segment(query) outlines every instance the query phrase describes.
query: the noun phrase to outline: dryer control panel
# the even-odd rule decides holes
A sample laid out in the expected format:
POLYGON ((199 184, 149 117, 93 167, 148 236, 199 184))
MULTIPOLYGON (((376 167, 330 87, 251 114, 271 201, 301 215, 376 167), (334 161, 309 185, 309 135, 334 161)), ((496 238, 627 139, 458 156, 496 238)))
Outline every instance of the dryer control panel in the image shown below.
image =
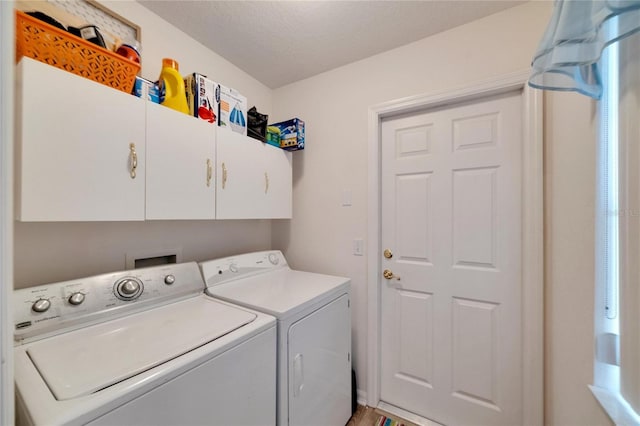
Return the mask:
POLYGON ((201 293, 205 287, 198 266, 194 261, 189 263, 177 264, 110 273, 100 275, 16 290, 13 294, 14 326, 14 337, 17 342, 45 337, 64 331, 97 323, 139 310, 172 302, 178 299, 201 293))
POLYGON ((288 267, 286 260, 280 251, 265 251, 245 254, 201 262, 200 267, 207 287, 220 284, 240 278, 244 278, 261 273, 288 267))

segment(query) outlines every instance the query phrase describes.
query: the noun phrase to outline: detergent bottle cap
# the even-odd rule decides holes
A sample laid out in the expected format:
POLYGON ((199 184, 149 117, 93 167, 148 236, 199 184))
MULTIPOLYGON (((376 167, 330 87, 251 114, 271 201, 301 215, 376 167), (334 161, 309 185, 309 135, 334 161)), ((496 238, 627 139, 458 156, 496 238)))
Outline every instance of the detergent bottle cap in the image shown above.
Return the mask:
POLYGON ((171 58, 163 58, 162 61, 162 67, 164 68, 166 67, 176 69, 174 70, 179 71, 179 65, 177 61, 171 58))

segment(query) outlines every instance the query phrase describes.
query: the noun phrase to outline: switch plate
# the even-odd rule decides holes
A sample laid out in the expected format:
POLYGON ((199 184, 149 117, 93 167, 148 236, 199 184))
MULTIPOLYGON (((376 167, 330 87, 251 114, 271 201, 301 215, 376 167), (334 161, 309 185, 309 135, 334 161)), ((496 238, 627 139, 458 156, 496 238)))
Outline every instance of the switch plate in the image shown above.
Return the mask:
POLYGON ((352 191, 350 190, 345 189, 344 191, 343 189, 342 200, 342 206, 351 206, 352 204, 352 191))
POLYGON ((364 244, 363 239, 358 238, 353 240, 353 255, 358 256, 363 256, 364 252, 364 244))

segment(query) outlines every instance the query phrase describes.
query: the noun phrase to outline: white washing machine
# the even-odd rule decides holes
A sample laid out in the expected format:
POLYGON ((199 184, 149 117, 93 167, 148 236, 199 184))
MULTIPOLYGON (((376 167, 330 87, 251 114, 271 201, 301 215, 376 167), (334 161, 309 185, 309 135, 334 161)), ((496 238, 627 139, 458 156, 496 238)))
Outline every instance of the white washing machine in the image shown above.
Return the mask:
POLYGON ((341 426, 347 423, 351 415, 351 337, 350 280, 345 278, 291 270, 282 254, 279 250, 244 254, 200 263, 207 287, 206 294, 275 316, 278 321, 278 402, 277 421, 279 425, 304 425, 341 426))
POLYGON ((192 262, 108 274, 18 290, 14 291, 16 412, 18 424, 165 425, 259 425, 276 424, 276 322, 273 317, 216 300, 203 294, 204 284, 197 264, 192 262))

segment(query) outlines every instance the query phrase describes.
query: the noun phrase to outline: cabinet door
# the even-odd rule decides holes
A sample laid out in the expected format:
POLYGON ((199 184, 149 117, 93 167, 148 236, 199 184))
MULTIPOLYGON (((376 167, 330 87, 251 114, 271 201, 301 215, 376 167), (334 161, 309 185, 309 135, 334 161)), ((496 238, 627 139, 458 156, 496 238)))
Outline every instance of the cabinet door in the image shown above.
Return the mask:
POLYGON ((228 130, 219 128, 217 139, 218 184, 217 193, 217 219, 234 219, 291 218, 291 209, 292 179, 291 154, 280 149, 263 143, 250 137, 244 136, 228 130))
POLYGON ((267 218, 292 218, 292 153, 267 144, 261 144, 258 148, 260 152, 259 155, 262 164, 265 184, 262 207, 262 217, 267 218))
POLYGON ((226 129, 218 128, 217 139, 217 191, 216 218, 221 219, 239 219, 260 218, 262 213, 261 201, 264 195, 264 174, 259 155, 258 146, 261 142, 226 129))
POLYGON ((184 114, 158 104, 147 103, 146 219, 215 219, 215 178, 213 171, 215 164, 215 141, 216 127, 209 123, 184 114))
POLYGON ((22 58, 16 74, 18 79, 16 112, 17 128, 17 218, 24 221, 94 221, 144 220, 145 150, 145 104, 141 99, 28 58, 22 58), (137 156, 135 175, 132 171, 137 156))

